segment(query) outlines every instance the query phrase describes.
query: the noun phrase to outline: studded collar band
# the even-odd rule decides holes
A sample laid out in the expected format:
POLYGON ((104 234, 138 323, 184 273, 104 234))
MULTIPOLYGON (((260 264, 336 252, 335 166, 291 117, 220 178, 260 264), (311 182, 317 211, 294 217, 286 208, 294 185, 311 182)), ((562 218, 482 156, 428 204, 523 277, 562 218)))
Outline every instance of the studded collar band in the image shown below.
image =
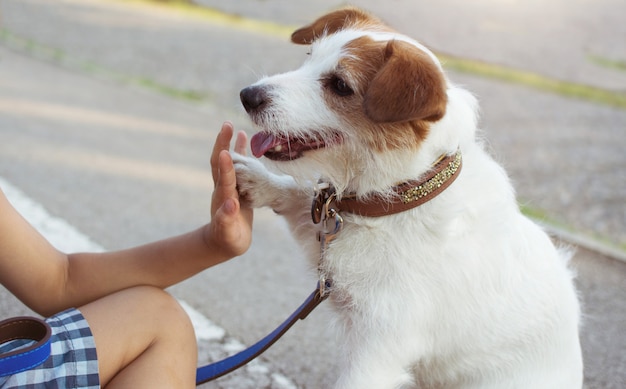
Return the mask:
POLYGON ((457 178, 462 166, 462 158, 459 150, 454 154, 441 157, 423 179, 408 181, 393 187, 393 192, 397 195, 390 197, 376 196, 370 197, 365 200, 359 200, 353 195, 346 196, 337 202, 333 187, 320 190, 313 199, 312 210, 312 218, 315 223, 319 223, 323 217, 323 209, 333 209, 337 212, 346 212, 369 217, 379 217, 399 213, 421 205, 432 199, 442 192, 457 178))

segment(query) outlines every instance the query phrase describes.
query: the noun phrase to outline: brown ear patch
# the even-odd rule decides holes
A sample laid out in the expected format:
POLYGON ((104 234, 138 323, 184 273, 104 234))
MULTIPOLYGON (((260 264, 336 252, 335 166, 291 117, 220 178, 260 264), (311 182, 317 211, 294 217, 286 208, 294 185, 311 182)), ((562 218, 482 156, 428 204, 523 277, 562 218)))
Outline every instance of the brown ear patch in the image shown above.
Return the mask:
POLYGON ((291 37, 292 42, 298 44, 310 44, 322 36, 332 34, 348 27, 370 24, 383 24, 373 16, 355 7, 347 7, 322 16, 311 24, 296 30, 291 37))
POLYGON ((363 104, 366 115, 376 123, 391 123, 415 120, 437 121, 444 116, 447 102, 445 79, 440 69, 426 53, 413 45, 402 41, 389 41, 385 49, 385 62, 374 78, 370 83, 365 95, 363 104))

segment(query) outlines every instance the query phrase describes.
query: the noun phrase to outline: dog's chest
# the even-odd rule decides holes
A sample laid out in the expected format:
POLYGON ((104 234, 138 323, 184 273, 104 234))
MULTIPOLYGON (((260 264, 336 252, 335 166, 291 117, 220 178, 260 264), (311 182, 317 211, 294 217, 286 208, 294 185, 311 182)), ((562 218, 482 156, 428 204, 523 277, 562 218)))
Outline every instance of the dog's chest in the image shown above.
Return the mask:
POLYGON ((403 283, 420 283, 423 265, 417 236, 419 235, 414 224, 401 222, 397 216, 373 219, 346 217, 343 228, 332 241, 313 255, 311 259, 322 275, 333 281, 333 291, 330 298, 340 305, 353 305, 356 300, 364 299, 373 293, 382 292, 386 295, 395 289, 404 290, 403 283))

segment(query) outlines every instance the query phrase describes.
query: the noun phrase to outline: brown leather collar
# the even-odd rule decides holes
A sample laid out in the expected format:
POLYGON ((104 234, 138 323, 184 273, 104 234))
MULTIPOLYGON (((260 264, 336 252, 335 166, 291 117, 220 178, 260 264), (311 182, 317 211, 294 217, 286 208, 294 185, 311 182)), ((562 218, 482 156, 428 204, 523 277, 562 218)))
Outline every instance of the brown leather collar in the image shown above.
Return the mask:
POLYGON ((443 156, 434 164, 432 169, 423 179, 409 181, 393 187, 392 191, 397 195, 390 198, 376 195, 360 201, 354 194, 344 197, 337 201, 333 186, 318 191, 313 200, 311 213, 314 223, 319 223, 322 219, 323 209, 333 209, 337 212, 346 212, 369 217, 376 217, 389 215, 405 211, 421 205, 434 198, 448 187, 456 178, 462 167, 462 158, 459 150, 453 155, 443 156))

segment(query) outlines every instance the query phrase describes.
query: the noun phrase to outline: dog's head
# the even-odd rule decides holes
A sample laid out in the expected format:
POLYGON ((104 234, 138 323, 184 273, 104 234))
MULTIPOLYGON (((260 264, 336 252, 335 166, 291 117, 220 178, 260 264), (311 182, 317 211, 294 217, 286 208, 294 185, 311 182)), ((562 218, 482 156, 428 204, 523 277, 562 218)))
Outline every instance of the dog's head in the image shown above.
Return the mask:
POLYGON ((447 82, 437 58, 425 47, 413 40, 392 30, 375 17, 355 8, 345 8, 326 15, 293 33, 291 38, 294 43, 310 45, 309 57, 298 70, 264 78, 241 91, 241 100, 250 117, 260 130, 251 140, 252 153, 258 157, 264 156, 277 163, 279 168, 296 176, 314 180, 318 176, 325 176, 340 190, 347 188, 360 192, 388 185, 385 181, 399 179, 394 176, 404 174, 395 167, 407 163, 406 155, 414 155, 429 135, 432 125, 446 115, 447 101, 447 82))

